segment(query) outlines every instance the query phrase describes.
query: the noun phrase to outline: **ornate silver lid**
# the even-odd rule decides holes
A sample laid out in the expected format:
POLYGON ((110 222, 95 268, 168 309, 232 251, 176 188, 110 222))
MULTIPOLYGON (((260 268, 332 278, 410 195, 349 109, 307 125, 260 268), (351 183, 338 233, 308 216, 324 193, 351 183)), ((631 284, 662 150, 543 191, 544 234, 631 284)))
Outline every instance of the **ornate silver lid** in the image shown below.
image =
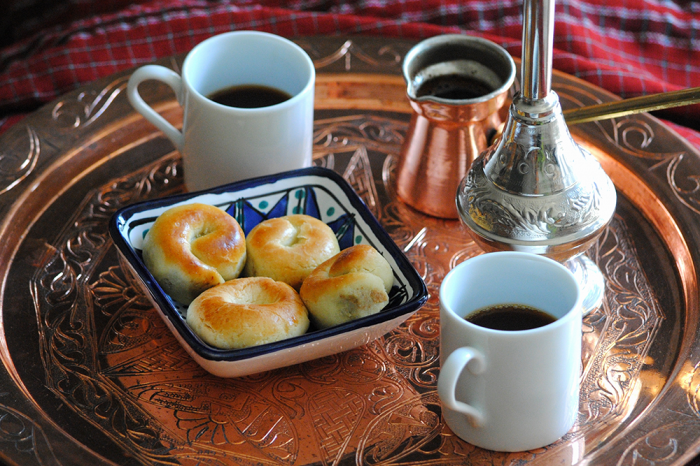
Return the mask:
POLYGON ((475 239, 487 250, 516 250, 541 254, 563 261, 584 252, 595 241, 614 214, 616 199, 615 187, 596 159, 573 140, 567 127, 557 95, 551 89, 551 64, 554 3, 549 0, 525 0, 524 8, 523 51, 521 75, 521 92, 515 95, 501 138, 478 157, 461 183, 456 196, 457 208, 461 218, 472 231, 475 239))

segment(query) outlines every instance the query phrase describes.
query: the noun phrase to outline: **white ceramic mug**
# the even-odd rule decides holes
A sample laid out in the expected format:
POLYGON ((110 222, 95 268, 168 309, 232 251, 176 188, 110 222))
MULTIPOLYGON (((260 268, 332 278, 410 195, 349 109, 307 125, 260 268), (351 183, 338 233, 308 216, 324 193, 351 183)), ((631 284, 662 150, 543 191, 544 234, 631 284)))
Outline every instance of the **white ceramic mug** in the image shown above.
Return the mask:
POLYGON ((474 257, 458 265, 446 275, 440 287, 441 362, 442 366, 438 382, 438 393, 442 402, 444 419, 455 434, 475 446, 498 451, 520 451, 538 448, 552 443, 568 432, 574 424, 578 412, 582 332, 581 294, 578 283, 571 272, 559 263, 545 257, 522 252, 497 252, 474 257), (519 304, 542 310, 557 319, 543 327, 517 331, 495 330, 479 326, 464 319, 481 309, 501 304, 519 304))
POLYGON ((190 191, 200 190, 243 179, 310 166, 312 158, 315 69, 312 61, 306 52, 293 42, 275 35, 256 31, 235 31, 211 37, 194 47, 186 56, 182 69, 182 76, 167 68, 157 65, 147 65, 135 70, 128 83, 127 94, 132 106, 148 120, 165 133, 182 155, 185 183, 190 191), (256 108, 240 108, 221 105, 207 97, 216 92, 233 86, 250 84, 272 87, 291 95, 290 99, 275 105, 256 108), (152 79, 162 81, 172 88, 183 110, 183 131, 179 131, 146 103, 138 92, 139 83, 152 79))

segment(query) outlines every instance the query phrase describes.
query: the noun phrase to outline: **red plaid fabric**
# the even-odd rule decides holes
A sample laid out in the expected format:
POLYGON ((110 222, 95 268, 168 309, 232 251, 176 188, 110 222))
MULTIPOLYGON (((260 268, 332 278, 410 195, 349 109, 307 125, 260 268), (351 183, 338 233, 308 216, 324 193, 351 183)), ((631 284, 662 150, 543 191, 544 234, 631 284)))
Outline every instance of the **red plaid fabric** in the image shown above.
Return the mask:
MULTIPOLYGON (((211 35, 235 29, 256 29, 291 37, 309 35, 357 34, 420 39, 443 33, 463 33, 482 36, 499 43, 515 56, 521 55, 522 0, 294 0, 248 0, 236 2, 193 0, 158 0, 123 6, 128 2, 115 0, 108 3, 114 11, 105 6, 93 16, 45 28, 22 40, 0 50, 0 133, 19 121, 29 112, 67 92, 98 78, 170 55, 187 51, 211 35)), ((559 0, 556 5, 554 68, 576 76, 623 97, 667 91, 700 85, 700 3, 668 0, 559 0)), ((699 148, 700 134, 688 128, 700 129, 700 105, 666 111, 661 115, 685 126, 673 126, 699 148)), ((63 16, 69 18, 88 11, 89 0, 73 0, 74 10, 63 16)))

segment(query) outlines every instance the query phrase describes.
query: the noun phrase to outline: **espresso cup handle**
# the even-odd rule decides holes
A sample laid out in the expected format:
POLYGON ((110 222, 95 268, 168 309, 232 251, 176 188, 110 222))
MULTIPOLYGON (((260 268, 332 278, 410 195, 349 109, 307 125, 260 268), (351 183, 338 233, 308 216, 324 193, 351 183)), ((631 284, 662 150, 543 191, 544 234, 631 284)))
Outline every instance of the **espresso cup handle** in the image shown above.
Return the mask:
POLYGON ((473 374, 477 375, 483 372, 485 368, 485 359, 482 353, 471 347, 461 347, 450 354, 441 368, 438 380, 438 394, 443 404, 448 408, 466 415, 473 426, 476 427, 482 426, 484 422, 484 416, 482 412, 470 405, 455 398, 456 384, 463 370, 469 366, 468 368, 473 374))
POLYGON ((138 91, 138 85, 142 82, 148 80, 157 80, 163 82, 169 86, 175 93, 178 103, 182 105, 183 89, 182 78, 175 72, 165 67, 157 65, 145 65, 136 70, 131 76, 128 82, 127 91, 127 96, 132 106, 148 120, 164 133, 173 143, 178 151, 182 152, 184 141, 184 137, 181 131, 178 130, 143 100, 138 91))

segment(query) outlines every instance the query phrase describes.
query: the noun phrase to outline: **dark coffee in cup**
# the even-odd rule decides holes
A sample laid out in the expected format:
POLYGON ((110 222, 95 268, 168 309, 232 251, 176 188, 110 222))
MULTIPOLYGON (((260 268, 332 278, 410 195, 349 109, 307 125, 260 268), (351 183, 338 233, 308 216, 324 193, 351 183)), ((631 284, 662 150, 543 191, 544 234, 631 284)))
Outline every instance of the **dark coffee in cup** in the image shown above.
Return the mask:
POLYGON ((286 101, 290 99, 291 95, 286 92, 273 87, 262 85, 250 84, 232 86, 215 92, 208 96, 209 99, 222 105, 240 108, 258 108, 272 106, 286 101))
POLYGON ((518 304, 502 304, 491 306, 480 309, 466 316, 465 320, 481 327, 497 330, 510 331, 518 331, 534 329, 550 324, 556 320, 553 316, 539 309, 524 305, 518 304))

